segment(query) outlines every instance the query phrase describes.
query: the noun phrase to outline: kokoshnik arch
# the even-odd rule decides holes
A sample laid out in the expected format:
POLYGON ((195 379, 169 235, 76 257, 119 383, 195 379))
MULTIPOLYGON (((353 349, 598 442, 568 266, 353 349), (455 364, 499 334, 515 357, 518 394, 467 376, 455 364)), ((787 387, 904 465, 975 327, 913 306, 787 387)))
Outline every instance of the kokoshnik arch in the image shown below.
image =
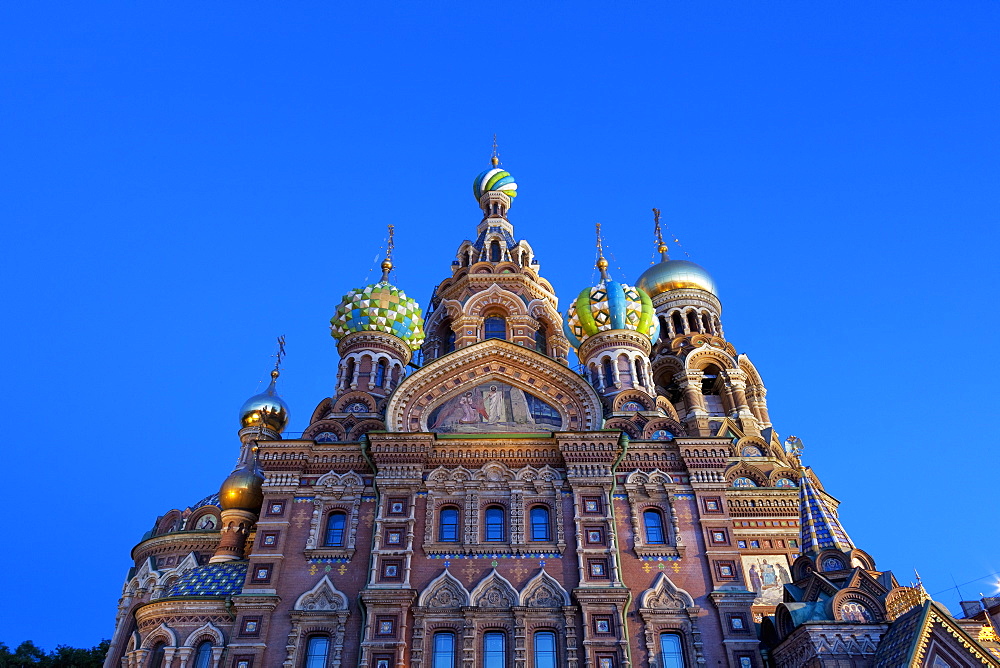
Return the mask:
POLYGON ((982 623, 953 619, 918 586, 902 586, 850 540, 837 518, 837 502, 801 460, 801 441, 780 438, 768 415, 764 382, 751 360, 724 337, 718 288, 704 267, 669 257, 661 239, 660 260, 630 285, 613 281, 601 256, 599 284, 581 289, 563 315, 529 243, 516 239, 508 214, 518 187, 496 160, 475 178, 473 192, 482 212, 474 240, 461 242, 449 276, 435 289, 426 311, 389 280, 393 262, 387 254, 380 282, 347 292, 330 323, 341 360, 301 439, 282 439, 290 410, 276 392, 277 366, 268 389, 240 408, 239 462, 217 493, 160 517, 135 548, 121 598, 106 668, 648 668, 847 666, 1000 666, 982 623), (571 346, 582 363, 578 371, 567 366, 571 346))

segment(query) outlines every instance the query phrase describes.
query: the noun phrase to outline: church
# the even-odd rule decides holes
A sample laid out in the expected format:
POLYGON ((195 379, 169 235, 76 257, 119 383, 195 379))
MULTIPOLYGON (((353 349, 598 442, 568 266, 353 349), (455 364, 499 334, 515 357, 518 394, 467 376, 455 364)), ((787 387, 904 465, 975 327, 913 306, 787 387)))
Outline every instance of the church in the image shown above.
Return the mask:
POLYGON ((509 215, 518 185, 496 157, 472 182, 481 218, 426 303, 420 305, 392 282, 392 232, 380 282, 347 291, 329 323, 340 357, 333 394, 320 399, 301 438, 282 438, 290 410, 279 394, 280 356, 268 388, 243 404, 232 449, 239 462, 215 494, 160 516, 133 549, 105 668, 593 668, 1000 667, 1000 650, 989 618, 956 620, 917 584, 903 584, 852 541, 837 517, 838 501, 802 461, 802 441, 771 424, 762 374, 725 336, 718 287, 707 269, 687 260, 671 259, 655 218, 660 260, 628 284, 613 281, 599 253, 600 281, 568 296, 564 315, 529 242, 518 239, 509 215))

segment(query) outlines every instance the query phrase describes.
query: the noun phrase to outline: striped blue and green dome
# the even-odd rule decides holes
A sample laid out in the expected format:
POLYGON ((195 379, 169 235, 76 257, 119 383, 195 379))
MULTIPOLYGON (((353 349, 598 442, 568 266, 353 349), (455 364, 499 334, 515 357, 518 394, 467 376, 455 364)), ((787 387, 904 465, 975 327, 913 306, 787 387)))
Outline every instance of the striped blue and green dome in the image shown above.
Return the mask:
POLYGON ((473 185, 473 193, 478 202, 484 193, 490 191, 500 191, 512 198, 516 197, 517 184, 515 182, 513 177, 505 170, 496 166, 492 166, 479 174, 475 179, 473 185))
POLYGON ((648 336, 653 343, 659 337, 659 323, 648 295, 641 289, 611 280, 603 280, 596 286, 584 289, 570 307, 564 325, 564 333, 577 351, 586 339, 600 332, 616 329, 629 329, 648 336))
POLYGON ((405 342, 411 350, 418 350, 425 339, 422 312, 416 301, 407 297, 404 292, 386 281, 381 282, 351 291, 344 296, 331 322, 331 335, 338 340, 351 333, 363 331, 379 331, 392 334, 405 342))

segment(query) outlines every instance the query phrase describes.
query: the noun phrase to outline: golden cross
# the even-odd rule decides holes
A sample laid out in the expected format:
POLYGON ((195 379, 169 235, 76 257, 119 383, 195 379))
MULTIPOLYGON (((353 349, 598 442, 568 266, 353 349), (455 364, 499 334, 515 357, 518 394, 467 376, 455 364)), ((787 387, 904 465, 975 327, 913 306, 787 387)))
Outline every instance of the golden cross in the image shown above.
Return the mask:
POLYGON ((499 157, 497 139, 496 133, 494 133, 493 138, 491 161, 494 166, 500 165, 499 157))
POLYGON ((388 226, 388 241, 386 257, 387 259, 391 260, 391 255, 394 248, 394 225, 390 224, 388 226))
POLYGON ((286 354, 285 347, 285 337, 286 336, 282 335, 277 337, 278 350, 275 356, 276 358, 275 370, 278 370, 283 359, 286 354))
POLYGON ((657 249, 661 254, 661 258, 664 262, 668 259, 666 255, 667 251, 667 248, 663 240, 660 222, 661 211, 657 208, 653 208, 655 227, 655 234, 657 245, 657 249))

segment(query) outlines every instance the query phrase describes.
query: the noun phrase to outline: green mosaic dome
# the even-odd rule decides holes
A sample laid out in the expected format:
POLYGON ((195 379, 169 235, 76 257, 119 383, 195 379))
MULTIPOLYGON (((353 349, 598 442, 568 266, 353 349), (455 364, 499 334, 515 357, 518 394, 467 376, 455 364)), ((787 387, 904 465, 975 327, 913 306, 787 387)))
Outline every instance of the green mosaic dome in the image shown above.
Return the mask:
POLYGON ((584 340, 600 332, 615 329, 628 329, 636 331, 649 337, 652 342, 659 337, 659 322, 655 316, 650 297, 643 291, 635 287, 609 280, 603 280, 596 286, 584 289, 570 307, 564 326, 564 333, 577 351, 584 340))
POLYGON ((344 296, 331 322, 331 334, 337 341, 350 333, 365 331, 380 331, 395 335, 402 340, 414 351, 420 348, 425 338, 422 311, 417 303, 406 296, 404 292, 386 281, 381 282, 351 291, 344 296))

